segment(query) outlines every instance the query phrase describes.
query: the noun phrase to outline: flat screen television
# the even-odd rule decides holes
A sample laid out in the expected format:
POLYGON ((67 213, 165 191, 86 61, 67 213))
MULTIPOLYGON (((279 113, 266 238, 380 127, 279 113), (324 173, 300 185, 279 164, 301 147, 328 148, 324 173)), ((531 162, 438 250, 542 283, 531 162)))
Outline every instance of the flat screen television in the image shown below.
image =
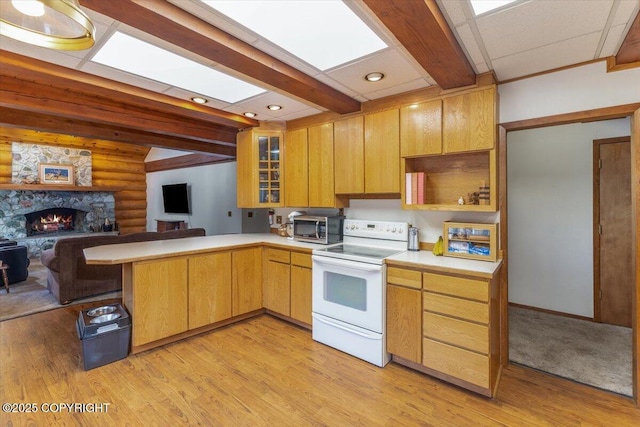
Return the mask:
POLYGON ((186 183, 182 183, 178 184, 170 184, 162 186, 164 209, 165 213, 169 213, 190 214, 190 207, 188 193, 188 188, 186 183))

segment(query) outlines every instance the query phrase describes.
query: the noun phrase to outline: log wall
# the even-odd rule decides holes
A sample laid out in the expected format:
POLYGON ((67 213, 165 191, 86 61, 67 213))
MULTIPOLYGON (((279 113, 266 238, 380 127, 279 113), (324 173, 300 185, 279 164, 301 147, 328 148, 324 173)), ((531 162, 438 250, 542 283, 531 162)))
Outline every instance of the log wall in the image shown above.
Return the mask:
POLYGON ((146 211, 147 207, 146 188, 146 177, 144 160, 150 148, 139 145, 90 139, 58 134, 0 127, 0 184, 10 184, 12 164, 11 147, 12 142, 31 143, 63 147, 89 149, 92 153, 92 186, 97 187, 115 187, 119 190, 114 191, 116 220, 122 234, 146 231, 146 211))

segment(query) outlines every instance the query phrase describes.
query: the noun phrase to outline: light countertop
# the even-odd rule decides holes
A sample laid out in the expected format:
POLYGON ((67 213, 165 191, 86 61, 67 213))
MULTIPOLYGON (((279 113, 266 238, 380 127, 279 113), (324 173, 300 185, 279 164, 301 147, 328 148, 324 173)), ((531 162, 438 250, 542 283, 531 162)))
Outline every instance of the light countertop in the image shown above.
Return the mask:
MULTIPOLYGON (((232 234, 195 237, 97 246, 83 249, 87 264, 94 264, 111 265, 194 254, 235 249, 263 244, 273 245, 288 250, 297 250, 310 253, 314 249, 326 247, 324 245, 294 241, 271 233, 232 234)), ((493 277, 501 265, 501 261, 495 262, 490 262, 440 256, 435 256, 429 251, 424 250, 416 252, 406 251, 386 258, 386 263, 392 265, 419 268, 426 268, 434 271, 456 273, 468 273, 475 276, 489 278, 493 277)))

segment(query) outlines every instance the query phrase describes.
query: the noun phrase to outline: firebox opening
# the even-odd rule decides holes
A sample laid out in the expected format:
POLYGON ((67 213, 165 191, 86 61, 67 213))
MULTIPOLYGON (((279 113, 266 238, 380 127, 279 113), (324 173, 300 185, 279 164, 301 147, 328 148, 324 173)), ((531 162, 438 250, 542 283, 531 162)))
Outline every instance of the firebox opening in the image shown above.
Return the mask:
POLYGON ((85 214, 85 212, 71 208, 52 208, 25 214, 26 220, 26 230, 27 236, 42 234, 75 232, 79 218, 85 214))

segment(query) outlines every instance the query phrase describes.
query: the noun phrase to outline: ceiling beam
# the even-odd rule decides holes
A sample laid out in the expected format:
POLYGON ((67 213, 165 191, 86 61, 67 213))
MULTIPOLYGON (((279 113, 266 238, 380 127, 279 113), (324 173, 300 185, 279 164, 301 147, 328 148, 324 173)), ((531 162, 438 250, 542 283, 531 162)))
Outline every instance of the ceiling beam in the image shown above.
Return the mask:
POLYGON ((20 55, 0 49, 0 71, 2 76, 13 77, 76 92, 82 92, 91 96, 101 96, 114 101, 164 113, 180 115, 190 119, 201 120, 213 124, 238 129, 259 126, 259 122, 254 119, 217 109, 200 105, 170 96, 68 68, 20 55))
POLYGON ((146 173, 170 170, 198 166, 228 162, 234 160, 221 156, 210 155, 202 154, 190 154, 181 156, 147 162, 144 165, 146 173))
POLYGON ((281 61, 265 53, 245 42, 217 28, 203 20, 166 1, 160 0, 127 0, 115 1, 93 0, 80 0, 82 6, 102 14, 222 65, 242 74, 258 82, 262 82, 278 90, 340 114, 352 113, 360 110, 360 102, 281 61))
POLYGON ((640 10, 634 20, 616 56, 616 65, 635 63, 633 62, 640 62, 640 10))
POLYGON ((138 131, 120 127, 97 124, 92 122, 77 120, 34 112, 26 114, 24 110, 5 107, 0 106, 0 125, 8 128, 25 129, 32 131, 49 132, 87 138, 93 140, 105 140, 154 147, 159 147, 183 151, 207 153, 234 159, 236 155, 236 146, 196 141, 184 138, 180 138, 138 131))
POLYGON ((434 0, 407 0, 399 1, 377 0, 363 0, 365 5, 374 13, 431 77, 444 89, 449 89, 476 84, 476 76, 473 68, 470 64, 434 0))

